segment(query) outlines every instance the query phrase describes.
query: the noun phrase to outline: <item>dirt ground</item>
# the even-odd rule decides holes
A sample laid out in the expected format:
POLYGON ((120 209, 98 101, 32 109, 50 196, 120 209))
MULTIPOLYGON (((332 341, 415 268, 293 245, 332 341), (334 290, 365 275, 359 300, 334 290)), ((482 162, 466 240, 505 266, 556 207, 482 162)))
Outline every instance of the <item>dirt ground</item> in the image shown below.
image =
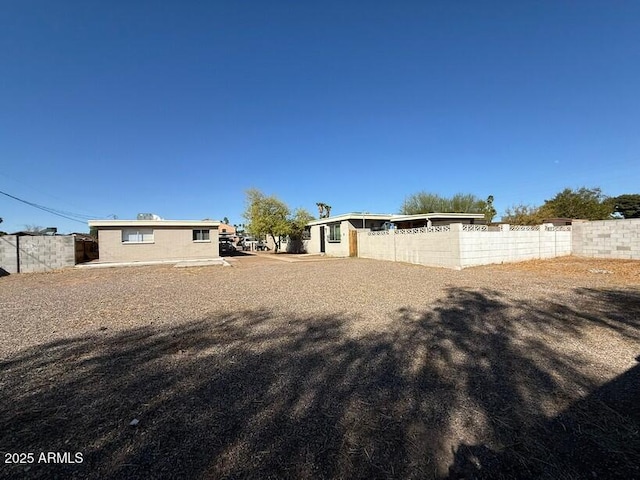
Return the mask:
POLYGON ((541 276, 560 276, 574 278, 578 280, 586 280, 598 277, 605 277, 605 281, 615 284, 634 286, 640 286, 640 261, 634 260, 619 260, 584 258, 572 256, 568 256, 547 260, 538 260, 485 267, 504 271, 527 272, 541 276))
POLYGON ((565 478, 640 478, 640 262, 566 258, 473 268, 457 271, 370 260, 272 256, 267 254, 230 257, 230 266, 175 268, 168 266, 65 270, 51 273, 12 275, 0 279, 0 478, 466 478, 565 478))

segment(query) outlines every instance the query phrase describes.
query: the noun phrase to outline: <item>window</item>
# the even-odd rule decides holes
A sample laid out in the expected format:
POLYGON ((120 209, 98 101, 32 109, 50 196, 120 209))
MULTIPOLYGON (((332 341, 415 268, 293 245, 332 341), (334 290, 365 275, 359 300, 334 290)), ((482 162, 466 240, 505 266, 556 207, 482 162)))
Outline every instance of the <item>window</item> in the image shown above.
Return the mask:
POLYGON ((145 228, 132 228, 128 229, 122 229, 122 243, 154 243, 154 233, 153 229, 145 228))
POLYGON ((328 226, 329 230, 329 242, 340 242, 341 240, 340 224, 333 224, 328 226))
POLYGON ((310 240, 311 238, 311 227, 307 227, 309 226, 305 227, 302 233, 302 239, 305 240, 310 240))
POLYGON ((193 232, 193 241, 196 242, 209 242, 210 240, 210 230, 208 229, 194 229, 193 232))

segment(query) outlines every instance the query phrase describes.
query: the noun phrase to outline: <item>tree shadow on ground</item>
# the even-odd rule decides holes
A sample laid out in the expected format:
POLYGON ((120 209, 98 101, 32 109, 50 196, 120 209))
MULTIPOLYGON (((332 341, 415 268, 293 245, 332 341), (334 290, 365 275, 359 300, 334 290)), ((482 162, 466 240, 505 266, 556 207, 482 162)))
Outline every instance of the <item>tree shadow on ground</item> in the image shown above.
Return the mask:
POLYGON ((522 431, 517 441, 510 447, 502 450, 495 450, 483 445, 460 445, 456 451, 454 463, 450 468, 450 478, 462 479, 559 478, 571 478, 580 479, 591 478, 622 479, 640 478, 640 365, 636 365, 615 379, 607 383, 551 420, 522 431))
POLYGON ((632 291, 584 291, 584 305, 514 304, 496 291, 457 289, 425 311, 402 309, 394 313, 392 327, 362 334, 351 332, 352 319, 339 315, 298 317, 265 310, 243 311, 231 316, 214 314, 196 321, 182 320, 175 327, 149 326, 112 333, 107 328, 85 337, 60 340, 26 350, 1 362, 0 447, 5 452, 83 452, 82 464, 3 465, 0 475, 33 478, 477 478, 578 478, 586 471, 606 476, 606 468, 613 465, 633 478, 638 441, 637 391, 637 367, 599 390, 602 382, 589 373, 588 358, 565 351, 552 342, 558 338, 578 341, 590 327, 627 338, 639 338, 640 295, 632 291), (571 455, 581 439, 563 434, 568 430, 581 431, 583 418, 572 411, 589 412, 594 404, 618 421, 606 444, 616 449, 591 449, 589 455, 608 456, 603 468, 584 465, 590 458, 571 455))

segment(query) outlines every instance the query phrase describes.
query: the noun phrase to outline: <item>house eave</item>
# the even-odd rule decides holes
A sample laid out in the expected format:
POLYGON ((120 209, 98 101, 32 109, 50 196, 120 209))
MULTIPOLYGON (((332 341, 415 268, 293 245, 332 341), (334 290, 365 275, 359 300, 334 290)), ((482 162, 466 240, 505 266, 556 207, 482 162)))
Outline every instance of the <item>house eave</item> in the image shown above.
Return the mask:
POLYGON ((307 223, 308 226, 321 225, 329 223, 334 223, 351 220, 363 220, 361 219, 370 220, 389 220, 392 215, 386 214, 379 214, 361 213, 353 212, 351 213, 343 214, 315 220, 307 223))
POLYGON ((221 222, 213 221, 191 220, 90 220, 88 223, 90 228, 99 228, 135 227, 176 228, 182 227, 187 228, 206 228, 217 229, 221 222))

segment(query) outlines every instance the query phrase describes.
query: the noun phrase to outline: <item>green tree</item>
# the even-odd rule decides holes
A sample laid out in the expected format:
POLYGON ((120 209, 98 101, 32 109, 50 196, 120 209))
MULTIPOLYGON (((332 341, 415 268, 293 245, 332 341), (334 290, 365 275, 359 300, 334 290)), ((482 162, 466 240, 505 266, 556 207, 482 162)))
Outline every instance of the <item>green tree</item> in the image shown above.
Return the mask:
POLYGON ((304 234, 307 224, 315 218, 306 210, 300 208, 295 210, 294 214, 290 219, 289 248, 290 253, 304 253, 304 246, 303 242, 304 234))
POLYGON ((543 213, 539 207, 532 206, 521 204, 515 205, 506 209, 505 213, 502 217, 503 222, 514 225, 540 225, 543 221, 543 213))
MULTIPOLYGON (((409 215, 439 212, 446 213, 482 213, 486 215, 491 212, 487 208, 488 201, 485 201, 472 194, 465 194, 459 193, 450 198, 444 197, 437 194, 425 192, 419 192, 406 198, 401 208, 401 213, 409 215)), ((490 195, 491 201, 491 205, 494 199, 490 195)))
POLYGON ((490 223, 492 222, 494 217, 496 216, 497 212, 493 204, 494 199, 493 195, 489 195, 486 200, 485 203, 483 211, 485 218, 486 223, 490 223))
POLYGON ((229 225, 230 223, 229 219, 226 216, 222 219, 222 223, 229 225))
POLYGON ((289 235, 291 231, 291 224, 289 220, 290 211, 287 205, 274 196, 267 196, 256 189, 251 189, 246 192, 247 196, 247 206, 243 216, 248 220, 247 229, 252 236, 259 237, 270 236, 274 242, 276 254, 279 248, 279 244, 278 237, 289 235))
POLYGON ((604 195, 599 187, 591 188, 582 187, 576 190, 566 188, 551 199, 545 201, 541 208, 541 212, 546 217, 562 217, 578 219, 595 220, 602 220, 612 218, 615 206, 611 199, 604 195))
POLYGON ((623 194, 612 199, 613 204, 615 212, 621 214, 625 219, 630 218, 640 218, 640 194, 623 194))

